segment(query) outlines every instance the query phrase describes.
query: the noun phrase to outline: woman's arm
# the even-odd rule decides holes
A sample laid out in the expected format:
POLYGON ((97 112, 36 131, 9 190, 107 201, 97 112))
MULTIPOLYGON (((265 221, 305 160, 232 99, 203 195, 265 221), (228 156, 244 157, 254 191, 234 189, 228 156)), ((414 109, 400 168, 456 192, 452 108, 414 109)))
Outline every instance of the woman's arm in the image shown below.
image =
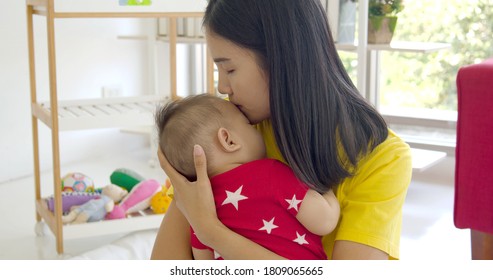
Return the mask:
MULTIPOLYGON (((158 150, 158 156, 160 164, 172 183, 174 190, 174 196, 173 200, 176 206, 172 213, 167 212, 166 216, 170 215, 172 217, 165 218, 158 235, 153 253, 163 250, 159 248, 166 247, 166 238, 176 238, 176 234, 181 234, 187 237, 179 237, 179 243, 183 243, 183 238, 188 238, 188 253, 190 253, 189 236, 189 230, 187 227, 188 234, 184 232, 183 225, 183 218, 192 226, 198 239, 205 245, 214 249, 225 259, 281 259, 282 257, 268 250, 254 242, 234 232, 222 224, 218 219, 211 187, 207 172, 206 157, 202 148, 197 145, 194 150, 194 160, 197 177, 197 181, 190 182, 170 165, 162 152, 158 150), (174 230, 164 228, 169 227, 179 225, 180 229, 174 230), (165 222, 168 218, 170 222, 165 222), (182 212, 178 214, 174 212, 182 212)), ((177 246, 173 245, 173 248, 177 247, 179 250, 183 250, 183 245, 177 246)), ((180 252, 180 256, 184 253, 180 252)))
POLYGON ((351 241, 342 240, 338 240, 334 242, 334 247, 332 257, 333 260, 389 260, 389 255, 383 251, 367 245, 358 243, 351 241))
POLYGON ((214 252, 208 249, 197 249, 192 247, 193 256, 195 260, 214 260, 214 252))
POLYGON ((216 226, 210 227, 211 231, 206 235, 212 237, 203 243, 216 250, 225 260, 239 259, 244 260, 265 260, 286 259, 248 239, 243 236, 236 233, 219 222, 216 226))
POLYGON ((151 259, 171 259, 175 260, 180 259, 192 259, 192 255, 190 243, 190 227, 187 221, 176 206, 173 200, 172 201, 165 215, 160 227, 152 250, 151 259))

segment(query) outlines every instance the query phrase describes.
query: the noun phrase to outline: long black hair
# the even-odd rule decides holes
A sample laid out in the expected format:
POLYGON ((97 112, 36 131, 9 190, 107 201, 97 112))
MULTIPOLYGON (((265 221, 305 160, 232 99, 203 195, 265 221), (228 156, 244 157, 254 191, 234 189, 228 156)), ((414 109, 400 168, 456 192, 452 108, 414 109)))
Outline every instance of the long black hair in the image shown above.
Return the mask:
POLYGON ((388 128, 383 118, 360 94, 348 75, 337 53, 325 12, 319 0, 209 0, 204 19, 204 28, 240 46, 255 51, 260 61, 259 65, 268 72, 271 120, 277 144, 282 154, 299 179, 310 185, 314 189, 322 193, 336 186, 355 172, 359 159, 368 153, 388 137, 388 128))

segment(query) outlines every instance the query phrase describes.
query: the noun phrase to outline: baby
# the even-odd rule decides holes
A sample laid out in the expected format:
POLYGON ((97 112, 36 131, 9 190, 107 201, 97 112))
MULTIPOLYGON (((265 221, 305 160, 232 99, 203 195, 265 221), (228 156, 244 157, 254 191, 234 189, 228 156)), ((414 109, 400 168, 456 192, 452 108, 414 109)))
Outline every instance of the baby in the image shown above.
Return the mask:
MULTIPOLYGON (((292 170, 285 164, 276 160, 266 158, 265 147, 262 136, 243 114, 229 101, 207 94, 200 94, 169 103, 156 112, 156 123, 158 128, 160 149, 174 168, 191 181, 196 180, 195 170, 192 151, 195 144, 202 146, 207 157, 207 170, 211 182, 218 218, 229 228, 239 234, 288 259, 328 259, 321 244, 321 236, 330 233, 338 223, 340 210, 338 202, 332 191, 322 196, 297 179, 292 170)), ((191 228, 191 242, 194 259, 221 259, 219 254, 199 241, 191 228)))

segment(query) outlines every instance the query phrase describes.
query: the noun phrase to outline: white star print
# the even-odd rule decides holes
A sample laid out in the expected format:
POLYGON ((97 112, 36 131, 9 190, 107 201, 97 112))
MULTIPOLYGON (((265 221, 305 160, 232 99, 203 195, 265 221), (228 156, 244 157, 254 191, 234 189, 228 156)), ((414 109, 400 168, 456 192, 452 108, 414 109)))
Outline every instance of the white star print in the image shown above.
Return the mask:
POLYGON ((287 201, 289 205, 290 206, 286 209, 290 210, 288 209, 294 208, 297 212, 298 210, 298 204, 299 204, 303 201, 301 200, 297 200, 296 198, 296 194, 295 196, 294 194, 292 199, 285 199, 286 203, 287 201))
POLYGON ((220 258, 221 258, 221 256, 218 252, 214 250, 213 253, 214 251, 214 259, 216 259, 216 260, 220 258))
POLYGON ((274 221, 275 217, 274 217, 269 221, 267 221, 262 219, 264 226, 258 230, 266 230, 269 235, 273 229, 278 228, 278 226, 274 224, 274 221))
POLYGON ((305 238, 306 234, 301 235, 296 231, 297 238, 293 240, 295 242, 299 244, 299 245, 308 244, 309 244, 306 240, 305 238))
POLYGON ((224 205, 230 203, 238 210, 238 202, 241 200, 247 199, 248 197, 241 195, 241 193, 243 185, 242 184, 234 193, 226 190, 227 198, 223 201, 222 205, 224 205))

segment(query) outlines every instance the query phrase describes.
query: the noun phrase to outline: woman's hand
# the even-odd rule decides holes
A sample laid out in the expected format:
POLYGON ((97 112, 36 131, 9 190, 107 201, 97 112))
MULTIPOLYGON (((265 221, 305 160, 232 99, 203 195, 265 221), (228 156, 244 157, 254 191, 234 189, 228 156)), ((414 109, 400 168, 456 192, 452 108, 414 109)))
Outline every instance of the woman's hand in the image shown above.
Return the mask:
POLYGON ((174 189, 174 200, 178 208, 182 213, 191 225, 200 241, 208 246, 210 238, 215 235, 207 231, 215 229, 214 225, 219 225, 220 221, 218 220, 212 191, 210 181, 207 172, 207 164, 205 154, 201 146, 195 145, 193 154, 197 178, 196 182, 191 182, 172 167, 160 149, 158 151, 158 156, 161 168, 163 169, 169 178, 174 189))
MULTIPOLYGON (((202 243, 214 249, 225 259, 283 259, 282 257, 270 251, 256 243, 232 231, 219 221, 216 210, 210 182, 207 171, 206 157, 202 148, 198 145, 194 147, 194 160, 197 177, 197 181, 191 182, 175 170, 169 163, 162 152, 158 149, 158 156, 160 164, 162 168, 168 176, 174 188, 174 197, 173 201, 184 216, 193 228, 197 236, 202 243)), ((155 250, 157 259, 160 248, 164 247, 160 242, 155 250)))

